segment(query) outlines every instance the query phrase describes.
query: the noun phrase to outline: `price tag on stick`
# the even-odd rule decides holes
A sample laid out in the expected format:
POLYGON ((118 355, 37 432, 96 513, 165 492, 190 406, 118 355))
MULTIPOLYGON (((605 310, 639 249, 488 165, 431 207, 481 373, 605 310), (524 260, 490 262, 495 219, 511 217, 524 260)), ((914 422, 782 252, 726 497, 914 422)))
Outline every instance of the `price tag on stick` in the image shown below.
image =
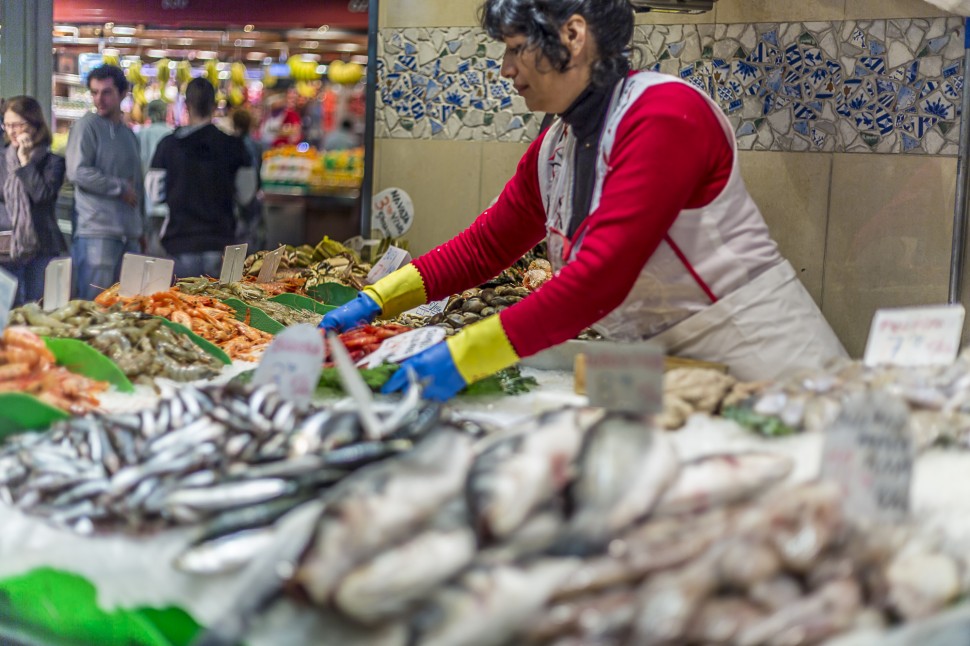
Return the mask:
POLYGON ((444 340, 446 335, 444 328, 437 326, 421 328, 392 337, 384 341, 377 350, 359 361, 356 366, 368 368, 373 368, 384 363, 395 363, 400 362, 444 340))
POLYGON ((127 253, 123 257, 119 292, 119 296, 126 297, 149 295, 167 290, 173 285, 174 265, 174 260, 158 258, 127 253))
POLYGON ((222 267, 220 272, 219 281, 222 284, 228 284, 240 281, 243 274, 243 268, 248 248, 248 244, 241 244, 239 245, 232 245, 225 247, 222 267))
POLYGON ((869 366, 886 364, 900 366, 948 365, 954 362, 959 351, 965 312, 963 305, 946 305, 930 307, 882 309, 877 311, 873 319, 865 353, 864 363, 869 366))
POLYGON ((611 411, 651 415, 662 411, 664 350, 658 343, 640 342, 627 344, 603 342, 597 342, 587 355, 587 389, 590 405, 605 408, 611 411))
POLYGON ((257 282, 262 283, 272 282, 275 278, 277 271, 285 250, 285 246, 281 246, 277 249, 264 255, 261 268, 257 278, 257 282))
POLYGON ((411 315, 421 317, 431 317, 444 312, 447 305, 451 297, 425 304, 404 312, 405 315, 411 315))
POLYGON ((400 237, 411 228, 414 217, 414 207, 411 198, 402 188, 389 188, 375 195, 372 202, 372 226, 387 237, 394 238, 400 237))
POLYGON ((48 311, 54 311, 66 305, 70 301, 72 284, 72 260, 67 257, 50 261, 45 270, 45 283, 43 301, 43 310, 48 311))
POLYGON ((18 280, 7 271, 0 269, 0 330, 5 329, 9 318, 9 314, 17 294, 18 280))
POLYGON ((394 246, 389 246, 387 250, 381 258, 372 268, 367 277, 367 282, 372 284, 391 273, 411 261, 411 256, 409 252, 394 246))
POLYGON ((253 383, 259 385, 270 383, 275 383, 283 397, 301 406, 308 404, 317 386, 322 369, 325 352, 325 344, 321 332, 314 325, 300 324, 288 328, 278 334, 264 354, 253 378, 253 383))
POLYGON ((846 401, 836 421, 827 429, 822 462, 822 478, 837 482, 843 491, 842 501, 848 515, 892 523, 904 520, 909 510, 911 481, 915 456, 909 431, 909 409, 900 399, 883 392, 857 394, 846 401))

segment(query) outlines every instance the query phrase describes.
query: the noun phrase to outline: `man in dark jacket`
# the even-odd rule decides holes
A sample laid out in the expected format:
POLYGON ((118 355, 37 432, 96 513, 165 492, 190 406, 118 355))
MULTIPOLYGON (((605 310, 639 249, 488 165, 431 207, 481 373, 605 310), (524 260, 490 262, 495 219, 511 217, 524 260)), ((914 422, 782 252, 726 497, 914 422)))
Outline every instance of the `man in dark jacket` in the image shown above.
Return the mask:
POLYGON ((224 133, 211 123, 215 104, 215 89, 206 79, 198 78, 189 82, 185 93, 190 125, 178 129, 159 143, 146 178, 146 189, 152 202, 166 202, 170 210, 161 232, 162 245, 175 262, 175 272, 178 277, 206 275, 218 276, 224 247, 235 242, 235 221, 233 203, 247 204, 252 200, 256 186, 256 177, 249 154, 240 139, 224 133))

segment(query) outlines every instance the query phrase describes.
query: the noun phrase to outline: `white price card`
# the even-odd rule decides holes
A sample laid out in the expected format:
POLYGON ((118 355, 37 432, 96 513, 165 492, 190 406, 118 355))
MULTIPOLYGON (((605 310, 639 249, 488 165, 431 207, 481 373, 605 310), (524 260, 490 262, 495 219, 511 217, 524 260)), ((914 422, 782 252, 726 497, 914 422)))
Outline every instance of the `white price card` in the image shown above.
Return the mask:
POLYGON ((915 455, 909 430, 909 409, 900 399, 885 392, 874 392, 855 395, 847 400, 835 422, 827 429, 822 459, 822 477, 841 486, 843 506, 852 517, 862 517, 890 523, 903 520, 909 512, 911 482, 915 455))
POLYGON ((257 278, 257 282, 262 283, 272 282, 274 280, 285 250, 285 247, 281 245, 278 249, 268 253, 263 257, 260 271, 257 278))
POLYGON ((418 329, 395 336, 383 341, 379 348, 374 352, 360 360, 357 364, 358 367, 373 368, 384 363, 399 363, 444 340, 446 335, 444 328, 436 326, 431 326, 418 329))
POLYGON ((220 284, 228 284, 241 281, 243 273, 243 268, 248 248, 248 244, 233 245, 226 246, 224 251, 223 262, 220 273, 219 280, 220 284))
POLYGON ((278 334, 264 354, 253 378, 253 384, 260 385, 271 383, 276 384, 282 397, 301 406, 308 404, 318 384, 325 355, 325 343, 321 331, 313 325, 301 324, 289 327, 278 334))
POLYGON ((387 250, 377 263, 373 266, 367 277, 367 282, 372 284, 410 262, 412 257, 409 252, 394 246, 389 246, 387 250))
POLYGON ((72 281, 72 258, 59 258, 49 262, 45 270, 45 281, 43 301, 43 310, 52 311, 59 309, 68 303, 71 297, 72 281))
POLYGON ((147 295, 168 290, 173 285, 174 265, 174 260, 151 257, 136 254, 126 253, 123 257, 120 281, 119 296, 128 297, 147 295))
POLYGON ((411 198, 402 188, 389 188, 375 195, 372 201, 372 226, 379 231, 386 237, 395 238, 400 237, 411 228, 414 217, 414 207, 411 198))
POLYGON ((963 305, 944 305, 928 307, 883 309, 877 311, 873 319, 865 352, 864 362, 866 366, 884 365, 908 366, 947 365, 953 363, 959 351, 965 312, 963 305))
POLYGON ((9 318, 9 314, 16 297, 18 286, 18 279, 5 270, 0 269, 0 330, 5 329, 9 318))
POLYGON ((403 313, 403 314, 421 317, 431 317, 444 312, 447 305, 450 300, 450 297, 438 301, 434 301, 414 308, 403 313))
POLYGON ((653 342, 619 343, 598 342, 591 346, 586 358, 587 372, 587 389, 590 405, 604 408, 611 411, 651 415, 662 411, 664 352, 663 346, 653 342))

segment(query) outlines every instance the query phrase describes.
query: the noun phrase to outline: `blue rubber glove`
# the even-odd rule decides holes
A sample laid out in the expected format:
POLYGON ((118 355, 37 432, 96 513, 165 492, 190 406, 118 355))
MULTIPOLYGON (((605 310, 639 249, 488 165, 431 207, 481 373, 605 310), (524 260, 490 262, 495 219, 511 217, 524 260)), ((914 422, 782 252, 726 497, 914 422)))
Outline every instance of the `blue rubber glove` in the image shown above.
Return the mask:
POLYGON ((321 329, 328 331, 343 332, 369 323, 382 313, 382 309, 374 299, 364 293, 360 292, 355 299, 327 313, 323 318, 318 326, 321 329))
POLYGON ((446 401, 452 398, 466 386, 466 382, 457 369, 450 350, 446 342, 441 342, 404 361, 399 369, 381 389, 384 394, 406 390, 409 385, 409 371, 413 371, 424 386, 422 396, 426 399, 438 401, 446 401))

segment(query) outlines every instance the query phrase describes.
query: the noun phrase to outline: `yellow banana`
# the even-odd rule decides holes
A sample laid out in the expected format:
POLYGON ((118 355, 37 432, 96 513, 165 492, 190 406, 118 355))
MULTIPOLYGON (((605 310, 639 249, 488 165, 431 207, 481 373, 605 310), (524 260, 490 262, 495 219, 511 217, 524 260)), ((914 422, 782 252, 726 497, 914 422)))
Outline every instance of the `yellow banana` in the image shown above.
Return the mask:
POLYGON ((230 79, 235 85, 242 86, 245 84, 246 76, 245 78, 246 70, 245 64, 237 61, 233 63, 230 68, 230 79))
POLYGON ((205 65, 205 76, 213 86, 217 88, 219 84, 219 74, 218 65, 215 60, 208 60, 205 65))
POLYGON ((192 79, 191 65, 186 59, 178 63, 176 70, 176 78, 178 85, 182 86, 192 79))
POLYGON ((111 65, 116 67, 120 67, 120 62, 119 58, 115 55, 102 55, 102 61, 104 65, 111 65))
POLYGON ((157 61, 156 66, 156 77, 159 84, 163 86, 167 84, 171 76, 170 64, 171 60, 164 58, 157 61))

